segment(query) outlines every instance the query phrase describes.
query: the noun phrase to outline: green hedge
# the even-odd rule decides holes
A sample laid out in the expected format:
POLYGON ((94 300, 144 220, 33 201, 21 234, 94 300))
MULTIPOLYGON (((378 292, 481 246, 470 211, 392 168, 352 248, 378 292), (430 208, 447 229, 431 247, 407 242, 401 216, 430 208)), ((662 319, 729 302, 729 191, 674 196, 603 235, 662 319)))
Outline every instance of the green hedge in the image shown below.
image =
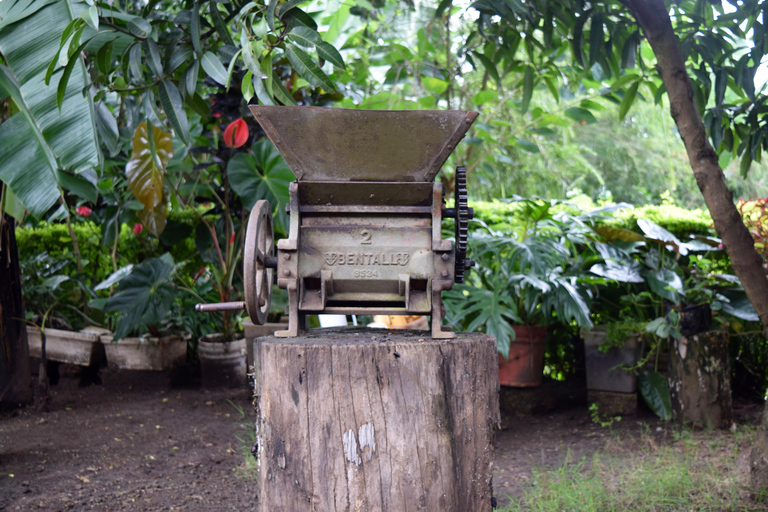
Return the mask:
MULTIPOLYGON (((195 212, 190 209, 169 213, 169 219, 191 227, 193 234, 170 248, 164 246, 156 239, 147 236, 145 232, 138 236, 133 233, 131 225, 122 224, 117 247, 117 262, 118 268, 130 263, 136 263, 148 258, 161 255, 169 251, 177 262, 188 260, 191 266, 201 266, 194 240, 194 229, 199 221, 195 212)), ((75 255, 69 229, 65 223, 52 223, 40 222, 34 227, 17 227, 16 234, 20 260, 25 261, 43 252, 47 252, 54 259, 72 263, 64 268, 67 275, 74 276, 77 271, 75 255)), ((114 270, 111 253, 112 247, 102 245, 102 230, 100 226, 90 221, 73 222, 72 227, 78 242, 86 280, 92 287, 107 278, 114 270)))
MULTIPOLYGON (((637 219, 644 218, 652 221, 678 236, 686 240, 690 234, 710 235, 714 234, 713 224, 709 213, 705 210, 688 210, 672 205, 666 205, 654 206, 648 206, 624 208, 607 215, 613 218, 598 223, 641 232, 637 224, 637 219)), ((498 201, 489 202, 481 201, 470 201, 470 205, 475 209, 475 218, 483 221, 493 229, 518 228, 522 224, 516 216, 520 206, 516 202, 506 203, 498 201)), ((568 203, 558 204, 552 211, 567 211, 573 215, 599 208, 590 201, 581 201, 578 197, 568 203)))

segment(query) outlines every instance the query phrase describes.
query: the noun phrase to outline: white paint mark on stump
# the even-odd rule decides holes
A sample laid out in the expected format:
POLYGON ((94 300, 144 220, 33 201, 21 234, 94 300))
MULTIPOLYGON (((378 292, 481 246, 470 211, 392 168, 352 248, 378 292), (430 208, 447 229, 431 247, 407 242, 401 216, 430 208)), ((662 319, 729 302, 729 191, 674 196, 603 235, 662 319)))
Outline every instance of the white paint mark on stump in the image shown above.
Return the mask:
POLYGON ((354 431, 351 429, 343 434, 343 445, 344 449, 345 457, 348 461, 354 463, 359 466, 363 460, 358 456, 357 447, 357 443, 354 431))
POLYGON ((375 430, 372 423, 366 423, 359 428, 358 437, 359 438, 360 450, 362 454, 366 454, 366 447, 370 448, 369 449, 366 457, 366 461, 370 461, 373 453, 376 449, 375 438, 375 430))

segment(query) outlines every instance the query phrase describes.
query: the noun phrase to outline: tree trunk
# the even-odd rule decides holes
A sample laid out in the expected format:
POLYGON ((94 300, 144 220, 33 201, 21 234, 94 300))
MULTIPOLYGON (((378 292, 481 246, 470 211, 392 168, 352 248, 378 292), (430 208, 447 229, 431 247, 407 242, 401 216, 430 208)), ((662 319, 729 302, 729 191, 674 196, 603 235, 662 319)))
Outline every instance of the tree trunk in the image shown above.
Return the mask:
POLYGON ((492 436, 499 419, 497 353, 494 339, 484 334, 463 334, 454 339, 435 341, 418 331, 373 331, 341 328, 289 338, 259 337, 254 348, 256 381, 257 429, 255 452, 259 460, 259 510, 272 512, 415 511, 491 512, 492 506, 492 436))
MULTIPOLYGON (((671 114, 675 121, 684 143, 694 175, 714 222, 716 231, 722 239, 735 271, 739 277, 749 299, 760 317, 764 330, 768 325, 768 283, 762 265, 762 260, 754 247, 754 242, 733 202, 732 192, 728 189, 716 153, 709 142, 700 114, 695 106, 693 90, 677 40, 674 34, 668 10, 663 0, 624 0, 642 27, 656 56, 660 72, 669 98, 671 114)), ((758 493, 768 490, 768 471, 753 473, 753 483, 758 493)), ((762 438, 755 448, 768 450, 768 424, 757 433, 762 438)), ((764 460, 768 460, 768 451, 763 451, 760 455, 764 460)))
POLYGON ((23 320, 25 316, 21 291, 21 279, 15 235, 15 221, 12 217, 0 213, 0 402, 19 404, 29 402, 32 397, 32 393, 26 327, 23 320))
POLYGON ((695 103, 693 90, 664 0, 627 0, 630 8, 641 25, 658 61, 658 67, 669 98, 671 114, 682 137, 696 181, 712 217, 717 233, 722 239, 734 269, 764 326, 768 326, 768 282, 762 264, 762 259, 754 247, 754 241, 734 204, 732 192, 728 188, 715 151, 711 145, 695 103))

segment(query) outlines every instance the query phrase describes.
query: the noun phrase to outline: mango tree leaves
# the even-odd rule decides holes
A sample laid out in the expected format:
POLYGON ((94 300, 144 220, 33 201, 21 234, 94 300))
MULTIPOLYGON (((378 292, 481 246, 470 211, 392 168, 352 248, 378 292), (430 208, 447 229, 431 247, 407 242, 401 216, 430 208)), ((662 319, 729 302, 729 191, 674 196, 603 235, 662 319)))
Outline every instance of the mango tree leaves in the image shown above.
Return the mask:
POLYGON ((132 194, 145 206, 139 215, 142 221, 154 236, 159 236, 163 231, 167 217, 166 197, 164 191, 164 178, 167 165, 173 155, 173 147, 171 135, 155 127, 151 127, 152 135, 151 141, 148 133, 150 129, 146 121, 138 125, 134 134, 132 154, 126 166, 126 174, 132 194))
POLYGON ((672 410, 670 400, 669 386, 666 377, 657 371, 652 371, 638 376, 638 382, 641 395, 648 406, 657 416, 663 420, 668 420, 672 418, 672 410))
POLYGON ((328 91, 336 91, 335 85, 329 78, 311 58, 308 54, 295 45, 287 44, 285 51, 293 68, 297 71, 300 76, 313 86, 322 88, 328 91))
POLYGON ((211 52, 206 52, 201 59, 202 66, 205 71, 210 77, 221 85, 226 86, 227 82, 227 70, 226 70, 217 56, 211 52))
POLYGON ((251 209, 258 200, 266 199, 275 207, 278 213, 275 222, 284 232, 287 227, 287 220, 284 213, 284 207, 289 198, 288 189, 290 182, 295 181, 295 176, 276 149, 268 139, 261 139, 254 144, 250 153, 238 153, 229 162, 227 168, 230 183, 233 189, 241 198, 245 207, 251 209))
POLYGON ((183 106, 181 95, 175 85, 170 80, 163 80, 159 86, 159 91, 160 101, 168 119, 179 137, 184 143, 188 145, 190 140, 188 122, 183 106))

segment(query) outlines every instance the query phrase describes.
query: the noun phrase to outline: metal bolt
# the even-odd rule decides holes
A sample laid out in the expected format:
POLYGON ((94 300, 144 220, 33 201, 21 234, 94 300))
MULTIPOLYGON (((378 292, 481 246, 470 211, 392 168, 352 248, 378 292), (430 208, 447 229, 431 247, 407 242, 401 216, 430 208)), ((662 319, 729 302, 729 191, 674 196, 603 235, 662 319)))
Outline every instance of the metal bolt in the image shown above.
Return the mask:
POLYGON ((284 253, 283 256, 284 260, 289 260, 291 256, 290 253, 284 253))
POLYGON ((443 278, 447 278, 449 274, 447 270, 443 270, 441 273, 441 275, 443 278))
POLYGON ((258 303, 259 305, 259 307, 264 307, 262 306, 266 305, 266 301, 263 297, 259 297, 258 303))
POLYGON ((441 259, 444 261, 448 261, 449 259, 449 255, 447 253, 443 253, 441 256, 441 259))
POLYGON ((291 274, 290 270, 286 269, 283 270, 283 275, 286 276, 290 276, 291 274))

